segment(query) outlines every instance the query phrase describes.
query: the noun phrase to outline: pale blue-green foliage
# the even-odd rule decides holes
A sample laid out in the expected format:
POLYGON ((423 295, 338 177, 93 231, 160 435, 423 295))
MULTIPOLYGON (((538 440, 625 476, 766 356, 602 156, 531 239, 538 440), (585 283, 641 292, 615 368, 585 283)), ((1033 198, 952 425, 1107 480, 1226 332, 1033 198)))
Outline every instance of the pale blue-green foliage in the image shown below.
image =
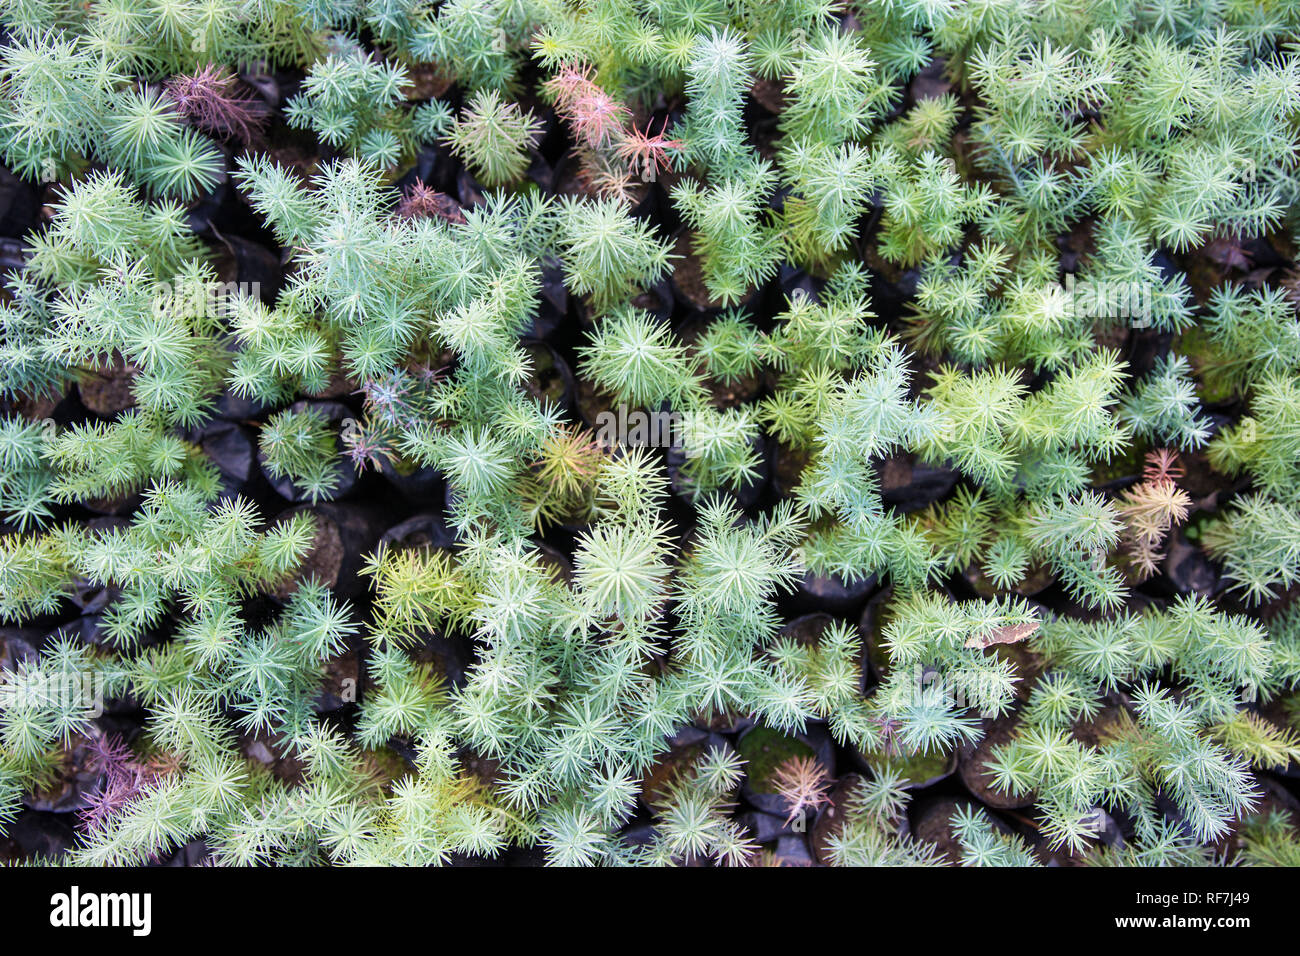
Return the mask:
POLYGON ((114 664, 92 657, 89 649, 72 636, 59 636, 37 661, 20 661, 13 672, 2 672, 5 679, 0 686, 0 737, 8 754, 19 762, 35 761, 57 742, 67 743, 74 737, 91 731, 93 718, 102 712, 105 697, 122 690, 121 674, 114 671, 114 664))
POLYGON ((739 160, 746 150, 741 122, 742 98, 749 84, 752 61, 742 37, 729 29, 713 30, 695 40, 686 72, 689 79, 686 88, 691 104, 683 133, 699 160, 710 165, 726 169, 739 160))
POLYGON ((1222 704, 1242 692, 1255 696, 1269 682, 1272 649, 1260 624, 1244 616, 1224 614, 1204 597, 1179 598, 1167 611, 1115 617, 1091 623, 1060 619, 1044 624, 1033 640, 1034 648, 1062 670, 1091 682, 1099 693, 1155 676, 1168 667, 1199 690, 1192 699, 1198 712, 1208 720, 1219 720, 1227 709, 1222 704))
POLYGON ((937 569, 937 560, 918 528, 884 508, 878 489, 878 479, 869 461, 918 444, 935 433, 939 422, 929 409, 909 396, 911 378, 904 351, 888 337, 874 337, 857 344, 853 365, 862 369, 838 384, 813 424, 815 454, 803 472, 795 495, 813 517, 835 521, 813 530, 804 546, 804 558, 815 573, 834 573, 849 581, 886 571, 900 585, 910 588, 922 586, 937 569))
POLYGON ((26 466, 15 462, 7 494, 15 495, 20 484, 31 516, 40 516, 43 494, 64 502, 127 495, 151 479, 184 477, 213 493, 217 476, 210 462, 171 428, 176 425, 192 425, 209 415, 220 388, 227 354, 219 339, 219 313, 209 292, 217 283, 177 205, 140 202, 119 172, 93 174, 73 185, 56 205, 50 227, 32 241, 31 255, 9 312, 13 328, 27 330, 9 345, 21 353, 15 373, 22 379, 49 382, 126 367, 132 370, 131 393, 136 406, 114 421, 86 422, 57 433, 47 429, 36 460, 28 452, 26 466))
MULTIPOLYGON (((508 2, 504 0, 450 0, 438 6, 436 14, 410 18, 391 26, 381 22, 382 28, 401 35, 403 44, 417 60, 437 62, 469 89, 505 89, 513 83, 518 66, 517 59, 511 55, 514 47, 523 45, 518 39, 521 28, 532 19, 531 3, 508 2)), ((370 6, 372 23, 377 18, 377 10, 401 5, 404 0, 383 0, 370 6)))
POLYGON ((1210 435, 1210 424, 1203 415, 1198 414, 1198 402, 1196 389, 1187 360, 1180 356, 1167 355, 1159 358, 1151 371, 1122 399, 1120 416, 1122 421, 1131 426, 1135 434, 1153 442, 1159 442, 1186 450, 1192 450, 1204 444, 1210 435))
POLYGON ((410 83, 406 68, 376 59, 357 47, 345 48, 314 64, 303 82, 301 92, 285 105, 285 117, 290 126, 313 130, 322 142, 385 169, 394 167, 415 149, 418 133, 426 136, 442 125, 440 114, 421 113, 408 108, 403 100, 410 83))
POLYGON ((737 303, 752 289, 774 274, 782 252, 780 233, 766 210, 766 200, 776 186, 775 170, 766 162, 755 158, 749 162, 735 162, 725 175, 715 177, 709 187, 704 188, 695 180, 685 179, 672 190, 672 199, 694 232, 692 251, 701 258, 708 292, 725 306, 737 303))
MULTIPOLYGON (((219 864, 429 864, 531 844, 557 865, 749 862, 758 850, 731 810, 746 769, 730 746, 672 749, 682 726, 749 719, 785 735, 819 724, 881 768, 848 788, 824 849, 837 864, 935 864, 936 851, 899 834, 908 798, 894 758, 947 757, 1002 718, 1013 732, 987 763, 995 789, 1033 797, 1045 845, 1106 864, 1200 863, 1257 805, 1253 768, 1280 768, 1300 757, 1296 735, 1248 702, 1292 705, 1300 666, 1295 607, 1261 621, 1199 595, 1128 613, 1133 511, 1101 482, 1147 447, 1200 451, 1249 492, 1204 503, 1216 513, 1185 531, 1253 607, 1300 583, 1297 471, 1300 334, 1290 291, 1242 274, 1271 232, 1296 221, 1297 16, 1288 6, 897 1, 840 7, 825 0, 449 0, 110 0, 6 2, 0 158, 25 180, 66 180, 0 311, 0 390, 17 404, 99 371, 128 376, 133 409, 57 428, 7 412, 0 426, 0 514, 18 530, 0 539, 0 619, 21 623, 65 611, 71 594, 100 588, 102 651, 62 636, 15 671, 29 683, 47 671, 89 674, 144 708, 143 734, 126 750, 148 785, 78 842, 76 863, 138 865, 201 836, 219 864), (293 579, 314 539, 304 515, 269 525, 246 500, 221 496, 216 468, 193 439, 225 391, 258 405, 266 470, 326 498, 344 449, 356 463, 435 470, 446 480, 455 547, 379 547, 364 563, 375 588, 369 622, 312 578, 293 579), (283 116, 328 153, 307 175, 251 151, 233 158, 233 185, 279 244, 289 277, 274 301, 238 294, 215 314, 185 290, 217 282, 185 208, 226 176, 225 151, 192 128, 160 90, 171 75, 265 63, 306 74, 283 116), (598 398, 673 417, 685 444, 668 450, 595 446, 570 409, 538 396, 537 343, 526 345, 544 286, 558 274, 589 326, 576 371, 598 398), (522 179, 536 135, 527 81, 583 69, 624 126, 576 160, 610 192, 551 198, 522 179), (492 192, 454 215, 411 215, 394 186, 421 143, 446 142, 492 192), (809 574, 889 587, 864 632, 839 619, 812 636, 783 634, 782 599, 809 574), (672 323, 636 297, 681 268, 662 223, 677 220, 714 301, 753 308, 672 323), (364 649, 366 688, 347 732, 315 717, 327 663, 364 649), (931 506, 887 506, 880 473, 929 466, 960 483, 931 506), (333 425, 291 406, 348 378, 365 397, 340 450, 333 425), (449 683, 418 647, 445 634, 473 641, 473 662, 449 683), (665 220, 624 201, 650 166, 671 179, 665 220), (241 753, 239 739, 270 740, 303 771, 287 783, 241 753), (52 520, 64 509, 130 503, 141 503, 97 530, 52 520), (572 568, 550 560, 532 540, 558 523, 573 535, 572 568), (1134 821, 1124 850, 1094 851, 1105 809, 1134 821), (454 82, 465 108, 413 100, 416 77, 454 82), (1019 596, 1048 583, 1076 612, 1055 617, 1019 596), (1203 404, 1235 396, 1246 411, 1214 434, 1203 404), (653 827, 637 846, 620 836, 641 802, 653 827), (802 268, 783 304, 767 308, 784 263, 802 268), (1155 364, 1135 378, 1131 359, 1156 349, 1155 364), (880 681, 863 693, 868 655, 880 681), (251 619, 271 591, 279 609, 251 619), (768 484, 764 456, 784 467, 768 484)), ((80 699, 0 705, 0 824, 95 722, 80 699)), ((1027 865, 1031 850, 973 811, 949 819, 965 865, 1027 865)), ((1272 825, 1242 832, 1250 861, 1285 858, 1289 838, 1272 825)))
POLYGON ((950 820, 954 836, 961 847, 961 866, 1036 866, 1036 859, 1020 835, 999 831, 987 815, 967 805, 959 808, 950 820))
POLYGON ((221 615, 243 597, 279 583, 301 560, 311 542, 311 518, 301 514, 267 531, 257 531, 259 519, 256 508, 241 499, 227 500, 205 511, 205 495, 191 483, 162 482, 146 495, 138 517, 133 525, 68 537, 63 543, 79 573, 90 582, 121 587, 122 597, 104 615, 105 636, 120 646, 133 646, 147 629, 159 621, 172 597, 182 597, 198 615, 221 615))
POLYGON ((48 488, 52 497, 66 503, 92 498, 113 499, 129 495, 150 480, 185 478, 205 498, 216 494, 216 467, 189 442, 165 429, 156 418, 131 410, 111 422, 91 422, 74 425, 48 440, 44 454, 56 472, 48 488))
POLYGON ((34 239, 26 271, 27 276, 81 293, 100 281, 111 268, 123 271, 141 264, 159 282, 171 282, 191 261, 202 257, 201 246, 186 224, 182 207, 172 203, 141 203, 121 173, 92 173, 64 191, 55 207, 51 226, 34 239))
POLYGON ((979 719, 1000 716, 1010 711, 1017 677, 1012 663, 982 650, 1004 630, 1028 627, 1038 622, 1035 613, 1021 600, 952 602, 947 596, 931 591, 917 591, 893 603, 881 633, 882 645, 889 655, 889 671, 868 705, 879 727, 887 727, 908 754, 945 752, 962 743, 979 739, 979 719))
POLYGON ((20 801, 23 790, 21 776, 8 767, 0 765, 0 828, 4 827, 14 819, 21 807, 20 801))
POLYGON ((1300 392, 1294 378, 1268 374, 1256 383, 1250 405, 1250 415, 1244 416, 1238 424, 1217 436, 1210 449, 1210 459, 1216 468, 1230 475, 1245 471, 1253 475, 1259 488, 1282 502, 1293 504, 1300 500, 1297 480, 1300 476, 1300 421, 1296 417, 1296 409, 1300 401, 1300 392))
POLYGON ((288 478, 310 501, 333 497, 339 483, 336 429, 320 411, 309 406, 302 410, 287 410, 269 417, 259 436, 259 448, 269 474, 277 478, 288 478))
POLYGON ((926 152, 914 159, 897 155, 887 146, 880 163, 882 177, 886 183, 884 193, 885 213, 881 221, 880 255, 888 261, 905 266, 916 265, 932 254, 950 249, 962 239, 962 227, 989 211, 994 203, 993 193, 986 184, 968 184, 962 180, 951 160, 932 152, 926 152))
POLYGON ((792 65, 786 91, 790 101, 782 116, 783 132, 794 140, 808 140, 830 144, 862 138, 873 122, 897 96, 895 89, 876 75, 870 53, 858 36, 841 30, 825 29, 816 32, 803 46, 792 65))
POLYGON ((664 275, 670 264, 670 246, 658 238, 647 221, 628 216, 622 204, 612 199, 589 201, 566 199, 557 210, 557 219, 560 260, 566 271, 568 285, 575 293, 589 295, 599 311, 629 299, 637 288, 652 284, 664 275))
MULTIPOLYGON (((1248 34, 1215 26, 1178 35, 1161 24, 1125 23, 1111 11, 1096 6, 1067 19, 1028 18, 1007 30, 986 21, 971 56, 972 80, 984 99, 973 133, 982 164, 1010 187, 1017 227, 1037 231, 1053 228, 1088 208, 1130 218, 1159 243, 1181 250, 1194 246, 1215 230, 1255 232, 1280 220, 1284 182, 1293 160, 1287 124, 1300 98, 1300 77, 1292 62, 1256 57, 1248 34), (1038 158, 1043 154, 1088 160, 1074 172, 1082 191, 1049 170, 1038 158), (1105 149, 1090 154, 1086 142, 1087 126, 1078 118, 1083 106, 1098 114, 1105 149)), ((969 49, 970 36, 950 39, 969 49)))
POLYGON ((711 748, 668 787, 661 805, 656 807, 657 825, 654 839, 633 862, 664 865, 686 857, 709 858, 721 864, 747 864, 757 848, 743 827, 727 816, 730 795, 742 778, 742 763, 735 753, 723 748, 711 748))
POLYGON ((1278 597, 1279 592, 1300 580, 1300 509, 1296 505, 1274 500, 1261 493, 1252 493, 1236 499, 1232 506, 1206 528, 1204 542, 1209 554, 1221 563, 1236 589, 1253 605, 1278 597))
POLYGON ((60 364, 46 357, 42 344, 43 333, 49 317, 49 293, 28 279, 17 275, 12 284, 13 302, 0 304, 0 393, 11 398, 21 394, 49 394, 64 383, 68 373, 60 364))
POLYGON ((1288 670, 1273 676, 1273 648, 1263 627, 1245 616, 1222 614, 1205 597, 1182 598, 1167 610, 1089 622, 1061 619, 1045 622, 1030 641, 1052 669, 1035 687, 1013 742, 996 748, 990 768, 999 789, 1038 793, 1046 830, 1056 844, 1080 848, 1100 823, 1091 808, 1096 805, 1122 809, 1136 820, 1142 839, 1158 842, 1161 822, 1151 806, 1157 790, 1175 801, 1198 841, 1224 834, 1234 819, 1251 809, 1257 795, 1247 767, 1256 750, 1272 742, 1272 733, 1261 725, 1235 723, 1239 702, 1295 680, 1288 670), (1102 695, 1122 686, 1134 686, 1135 719, 1126 712, 1112 718, 1100 745, 1087 744, 1070 733, 1076 719, 1094 720, 1101 711, 1102 695), (1167 669, 1190 690, 1179 702, 1157 680, 1167 669), (1225 729, 1231 724, 1243 733, 1232 737, 1225 729))
POLYGON ((905 788, 906 780, 893 771, 884 770, 868 779, 860 779, 851 788, 845 801, 845 818, 843 824, 828 836, 827 847, 830 861, 839 866, 932 866, 941 862, 936 849, 930 844, 913 840, 900 825, 911 797, 905 788))
POLYGON ((581 350, 583 371, 591 375, 593 381, 613 396, 644 408, 653 408, 667 400, 677 407, 699 400, 700 386, 684 347, 676 339, 668 325, 633 307, 624 306, 604 317, 592 335, 591 344, 581 350))
POLYGON ((209 669, 208 685, 216 696, 234 704, 244 713, 236 725, 251 732, 302 733, 314 723, 313 702, 320 688, 323 661, 346 651, 348 638, 360 629, 324 586, 308 580, 299 586, 276 623, 263 633, 249 634, 226 616, 207 615, 196 620, 184 635, 189 647, 204 654, 209 669))
POLYGON ((390 225, 381 218, 390 202, 375 168, 348 160, 327 167, 311 191, 264 159, 245 161, 238 176, 249 186, 253 202, 281 235, 303 249, 302 267, 271 311, 255 301, 243 302, 233 324, 246 346, 233 371, 242 391, 269 396, 284 388, 285 380, 320 381, 335 342, 357 377, 368 379, 392 371, 415 342, 416 327, 434 322, 434 314, 448 337, 471 363, 521 361, 509 338, 531 297, 528 263, 519 257, 545 238, 537 234, 539 207, 503 200, 475 213, 463 229, 429 219, 390 225), (480 258, 490 248, 493 257, 485 262, 480 258))
POLYGON ((1210 300, 1203 327, 1215 348, 1206 370, 1208 383, 1243 394, 1250 384, 1272 375, 1293 377, 1300 368, 1300 321, 1284 289, 1271 286, 1249 291, 1237 284, 1224 284, 1216 289, 1210 300))
POLYGON ((35 42, 13 44, 5 52, 3 77, 15 94, 5 101, 4 146, 5 165, 30 178, 57 179, 75 155, 90 152, 116 86, 126 79, 94 56, 80 39, 54 36, 48 44, 35 42))
POLYGON ((786 238, 792 258, 816 262, 824 256, 843 251, 856 235, 858 218, 866 208, 877 179, 876 164, 884 154, 874 154, 854 143, 833 143, 803 139, 792 139, 786 143, 781 159, 783 170, 795 193, 784 199, 786 223, 790 234, 786 238))
POLYGON ((451 125, 447 139, 454 153, 463 159, 479 181, 488 186, 500 186, 518 180, 528 167, 528 149, 535 146, 541 130, 540 122, 511 102, 505 101, 494 91, 481 91, 472 98, 464 111, 451 125))
POLYGON ((49 506, 53 497, 50 488, 53 472, 43 457, 52 422, 27 422, 14 416, 0 421, 0 511, 8 521, 24 531, 54 516, 49 506))
POLYGON ((137 182, 154 193, 189 200, 210 189, 224 176, 225 159, 213 142, 183 124, 167 98, 156 92, 139 92, 126 88, 129 75, 126 65, 100 53, 82 38, 18 37, 6 47, 0 73, 11 92, 0 113, 3 129, 0 145, 6 164, 28 178, 52 182, 95 157, 130 173, 137 182))

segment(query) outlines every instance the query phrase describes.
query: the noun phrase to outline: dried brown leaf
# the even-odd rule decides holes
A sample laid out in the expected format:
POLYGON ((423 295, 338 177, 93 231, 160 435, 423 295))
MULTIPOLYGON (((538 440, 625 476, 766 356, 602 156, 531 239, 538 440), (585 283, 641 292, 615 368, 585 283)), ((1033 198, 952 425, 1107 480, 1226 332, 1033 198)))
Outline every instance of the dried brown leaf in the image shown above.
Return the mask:
POLYGON ((1023 624, 995 627, 988 631, 969 638, 963 645, 968 648, 984 648, 997 644, 1009 644, 1018 642, 1027 638, 1039 629, 1039 622, 1032 622, 1023 624))

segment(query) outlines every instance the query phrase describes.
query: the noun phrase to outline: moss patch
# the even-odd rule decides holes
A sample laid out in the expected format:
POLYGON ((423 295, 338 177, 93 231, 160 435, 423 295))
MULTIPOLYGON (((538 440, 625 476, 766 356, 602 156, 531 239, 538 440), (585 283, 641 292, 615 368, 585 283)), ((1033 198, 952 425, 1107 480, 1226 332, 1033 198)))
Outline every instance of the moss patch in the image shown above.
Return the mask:
POLYGON ((792 757, 816 757, 814 750, 800 740, 760 726, 744 735, 739 742, 738 751, 746 763, 746 770, 751 788, 759 792, 769 792, 771 778, 779 766, 792 757))
POLYGON ((892 770, 901 775, 905 780, 914 785, 919 785, 940 776, 947 774, 951 768, 951 754, 931 753, 886 758, 876 757, 868 761, 875 771, 892 770))

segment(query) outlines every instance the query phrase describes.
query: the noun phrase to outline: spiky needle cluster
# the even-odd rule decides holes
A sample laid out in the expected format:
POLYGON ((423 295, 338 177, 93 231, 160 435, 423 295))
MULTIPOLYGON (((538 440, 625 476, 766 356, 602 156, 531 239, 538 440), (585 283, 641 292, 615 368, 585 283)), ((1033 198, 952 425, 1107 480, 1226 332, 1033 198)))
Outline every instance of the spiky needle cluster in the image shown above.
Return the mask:
POLYGON ((1204 863, 1214 842, 1235 839, 1243 862, 1295 861, 1293 824, 1263 811, 1261 778, 1300 759, 1300 613, 1300 319, 1277 262, 1300 226, 1295 5, 638 0, 634 3, 120 2, 7 4, 0 16, 0 160, 49 210, 16 252, 0 314, 0 619, 41 633, 34 655, 8 651, 0 696, 0 826, 78 759, 94 774, 71 861, 141 865, 199 838, 219 864, 435 864, 527 846, 555 865, 779 862, 792 834, 761 848, 736 811, 743 800, 789 827, 820 814, 819 860, 841 864, 934 864, 941 850, 900 832, 915 779, 1002 727, 984 762, 989 793, 1034 804, 1035 829, 1015 834, 975 806, 943 820, 962 865, 1021 865, 1055 855, 1141 865, 1204 863), (135 720, 127 740, 112 737, 95 704, 109 701, 135 720), (859 778, 829 764, 833 744, 875 770, 859 778), (250 261, 277 273, 276 289, 239 286, 250 261), (375 513, 406 514, 434 511, 379 538, 375 513), (1124 845, 1097 849, 1107 813, 1123 823, 1124 845), (791 622, 789 607, 821 603, 834 614, 791 622))

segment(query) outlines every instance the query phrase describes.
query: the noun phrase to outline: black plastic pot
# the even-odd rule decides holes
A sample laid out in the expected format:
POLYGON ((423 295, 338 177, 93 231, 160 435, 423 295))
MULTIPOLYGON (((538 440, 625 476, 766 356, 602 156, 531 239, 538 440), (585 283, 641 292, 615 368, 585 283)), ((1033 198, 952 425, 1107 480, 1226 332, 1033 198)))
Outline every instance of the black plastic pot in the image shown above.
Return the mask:
POLYGON ((842 775, 830 792, 828 801, 818 812, 810 833, 810 843, 814 856, 818 862, 824 865, 832 865, 830 850, 830 840, 841 829, 852 793, 862 779, 858 774, 850 772, 842 775))
POLYGON ((36 858, 56 859, 69 852, 78 839, 70 823, 72 818, 66 815, 24 809, 7 828, 7 840, 0 841, 0 851, 4 850, 6 843, 15 848, 20 855, 36 858))
POLYGON ((864 691, 869 675, 879 682, 886 677, 890 669, 889 655, 882 642, 882 632, 884 621, 884 612, 893 595, 893 586, 888 584, 885 588, 868 600, 859 616, 858 623, 862 651, 861 666, 864 691))
MULTIPOLYGON (((594 198, 598 195, 586 186, 581 179, 581 162, 575 153, 569 152, 560 158, 551 172, 549 181, 543 188, 561 197, 594 198)), ((654 184, 635 181, 629 191, 631 201, 627 208, 628 214, 636 218, 647 219, 655 217, 659 212, 660 195, 654 184)), ((541 185, 542 180, 535 180, 541 185)))
POLYGON ((984 721, 982 738, 974 744, 961 748, 958 754, 958 771, 963 783, 973 796, 986 806, 998 809, 1017 809, 1029 806, 1034 802, 1033 794, 1018 796, 995 789, 988 768, 988 763, 995 748, 1009 743, 1015 734, 1017 723, 1013 717, 984 721))
POLYGON ((22 237, 36 228, 41 203, 36 188, 13 174, 8 168, 0 165, 0 236, 16 238, 22 237))
POLYGON ((59 754, 59 761, 46 785, 39 789, 31 788, 25 791, 22 797, 22 804, 31 810, 61 814, 70 814, 89 806, 92 798, 102 784, 104 775, 97 767, 89 739, 75 736, 68 747, 63 747, 59 754))
POLYGON ((763 861, 770 865, 782 867, 810 867, 816 865, 807 833, 790 833, 777 838, 774 845, 763 861))
POLYGON ((820 723, 810 723, 805 731, 786 734, 761 726, 755 726, 741 734, 736 745, 740 756, 746 760, 746 777, 741 788, 742 795, 751 806, 762 812, 785 816, 788 810, 782 798, 767 789, 766 778, 785 760, 792 757, 814 757, 833 779, 836 769, 834 744, 825 726, 820 723))
POLYGON ((901 775, 903 781, 900 785, 903 790, 922 790, 933 786, 949 778, 958 770, 958 753, 941 754, 885 756, 877 753, 867 754, 855 748, 850 748, 855 763, 859 769, 873 775, 877 775, 886 768, 893 769, 901 775))
POLYGON ((667 321, 672 317, 676 305, 671 287, 666 279, 645 288, 629 300, 634 307, 641 309, 657 320, 662 321, 667 321))
POLYGON ((395 181, 394 187, 400 195, 406 195, 417 181, 434 190, 452 196, 456 191, 456 177, 460 166, 447 147, 437 144, 424 144, 419 150, 411 167, 395 181))
POLYGON ((576 412, 584 425, 599 437, 603 422, 608 419, 606 413, 618 413, 617 404, 612 396, 597 390, 589 378, 584 376, 575 382, 574 401, 576 412))
POLYGON ((525 340, 520 344, 532 360, 532 372, 525 385, 526 390, 538 401, 553 404, 565 410, 573 410, 575 399, 574 376, 567 363, 553 347, 541 340, 525 340))
POLYGON ((782 296, 788 300, 798 294, 802 294, 812 301, 820 301, 820 294, 826 282, 811 275, 805 270, 794 266, 788 263, 782 263, 778 270, 778 283, 782 296))
POLYGON ((39 629, 18 627, 0 627, 0 671, 12 671, 23 661, 34 662, 39 655, 39 650, 45 636, 39 629))
POLYGON ((350 649, 324 662, 324 677, 321 688, 313 702, 313 711, 318 715, 336 714, 359 702, 361 698, 361 687, 364 677, 360 652, 355 649, 350 649))
POLYGON ((192 433, 192 439, 212 461, 220 475, 222 497, 242 496, 252 498, 257 498, 266 481, 259 468, 255 467, 258 452, 256 439, 251 429, 239 423, 216 418, 192 433))
MULTIPOLYGON (((68 599, 82 615, 100 613, 121 591, 113 585, 102 586, 94 583, 76 574, 72 580, 68 599)), ((85 530, 93 534, 105 533, 118 529, 129 529, 131 522, 125 517, 105 516, 91 519, 86 523, 85 530)))
POLYGON ((144 498, 139 491, 116 496, 90 499, 80 502, 81 506, 91 513, 103 516, 125 516, 134 512, 139 506, 144 498))
POLYGON ((1161 567, 1161 580, 1167 583, 1176 595, 1197 594, 1212 598, 1225 590, 1228 584, 1215 564, 1198 548, 1189 543, 1181 528, 1174 528, 1165 544, 1166 556, 1161 567))
POLYGON ((567 586, 572 583, 574 576, 573 566, 568 557, 558 549, 544 542, 535 540, 530 542, 532 550, 537 552, 544 567, 550 568, 559 581, 567 586))
POLYGON ((792 598, 792 604, 812 612, 824 612, 848 616, 855 614, 872 592, 876 589, 878 581, 876 575, 870 575, 848 583, 837 574, 821 575, 806 572, 800 580, 796 591, 792 598))
POLYGON ((869 293, 873 308, 879 318, 885 322, 896 321, 907 312, 907 305, 915 299, 921 273, 918 267, 900 269, 872 255, 867 260, 870 278, 869 293))
POLYGON ((485 189, 463 166, 458 172, 455 179, 455 194, 462 206, 468 208, 484 205, 486 201, 484 193, 485 189))
MULTIPOLYGON (((738 487, 720 487, 716 492, 730 498, 742 509, 754 508, 763 498, 768 488, 771 470, 770 448, 761 436, 755 436, 750 444, 756 453, 757 462, 754 476, 738 487)), ((670 490, 684 502, 693 503, 695 490, 685 471, 688 460, 687 449, 680 444, 673 444, 666 451, 666 465, 669 478, 670 490)))
POLYGON ((422 513, 414 516, 386 530, 378 540, 383 547, 396 549, 425 547, 440 548, 451 548, 455 543, 455 532, 447 525, 441 513, 422 513))
POLYGON ((952 816, 963 807, 973 807, 988 820, 994 829, 1004 833, 1012 833, 1011 829, 1002 821, 977 804, 968 800, 943 796, 923 801, 913 807, 910 813, 910 830, 916 842, 933 844, 950 865, 959 865, 962 853, 951 824, 952 816))
POLYGON ((728 711, 705 716, 697 714, 692 723, 700 729, 730 737, 743 733, 756 724, 754 717, 728 711))
POLYGON ((786 820, 785 816, 750 810, 738 815, 737 820, 748 831, 752 841, 761 845, 773 844, 782 837, 796 834, 794 827, 800 825, 786 820))
POLYGON ((564 283, 564 273, 558 262, 552 259, 545 262, 542 268, 540 294, 537 308, 523 336, 527 339, 540 340, 549 338, 564 321, 568 314, 570 301, 567 289, 564 283))
POLYGON ((239 294, 258 298, 266 304, 274 303, 283 282, 284 268, 279 256, 266 246, 237 236, 219 235, 218 247, 223 251, 218 261, 218 276, 222 283, 235 283, 239 294))
POLYGON ((265 416, 271 409, 266 405, 258 401, 239 397, 228 389, 218 396, 215 405, 215 413, 217 417, 230 421, 247 423, 265 416))
POLYGON ((667 749, 643 776, 640 794, 643 807, 648 811, 653 811, 653 805, 682 774, 690 769, 696 759, 712 749, 735 750, 723 736, 686 724, 666 741, 667 749))
POLYGON ((810 453, 794 449, 781 443, 774 438, 770 442, 772 466, 772 483, 775 493, 782 498, 792 495, 800 483, 803 471, 811 459, 810 453))
POLYGON ((313 577, 330 587, 342 598, 354 599, 367 590, 369 583, 358 574, 367 557, 376 548, 385 527, 385 515, 376 509, 356 504, 331 502, 314 505, 302 505, 288 509, 276 517, 275 524, 299 513, 311 513, 317 531, 311 549, 293 577, 279 585, 272 594, 280 600, 287 600, 297 588, 299 581, 313 577))
POLYGON ((234 194, 229 177, 230 161, 230 151, 225 147, 217 144, 225 159, 220 179, 210 190, 191 201, 186 210, 187 223, 194 234, 208 238, 213 237, 218 233, 213 227, 215 222, 219 226, 223 217, 223 207, 232 199, 234 194))
POLYGON ((885 504, 905 513, 919 510, 949 494, 960 478, 957 472, 945 466, 934 466, 920 461, 910 452, 886 459, 875 466, 880 476, 881 497, 885 504))
POLYGON ((471 641, 466 635, 441 633, 425 633, 419 643, 409 651, 415 661, 431 664, 436 672, 445 679, 450 686, 459 687, 466 682, 469 669, 475 659, 475 650, 471 641))
POLYGON ((386 458, 382 458, 378 469, 380 476, 396 491, 405 498, 414 503, 424 505, 439 503, 443 500, 445 479, 441 472, 430 466, 410 466, 403 462, 394 463, 386 458))
POLYGON ((83 371, 78 377, 78 390, 82 404, 87 411, 100 418, 115 419, 122 412, 135 407, 136 401, 132 387, 138 371, 119 360, 111 367, 83 371))
POLYGON ((779 638, 791 639, 803 645, 814 647, 819 643, 823 632, 828 628, 834 625, 836 618, 825 612, 815 612, 797 617, 786 623, 779 632, 779 638))

